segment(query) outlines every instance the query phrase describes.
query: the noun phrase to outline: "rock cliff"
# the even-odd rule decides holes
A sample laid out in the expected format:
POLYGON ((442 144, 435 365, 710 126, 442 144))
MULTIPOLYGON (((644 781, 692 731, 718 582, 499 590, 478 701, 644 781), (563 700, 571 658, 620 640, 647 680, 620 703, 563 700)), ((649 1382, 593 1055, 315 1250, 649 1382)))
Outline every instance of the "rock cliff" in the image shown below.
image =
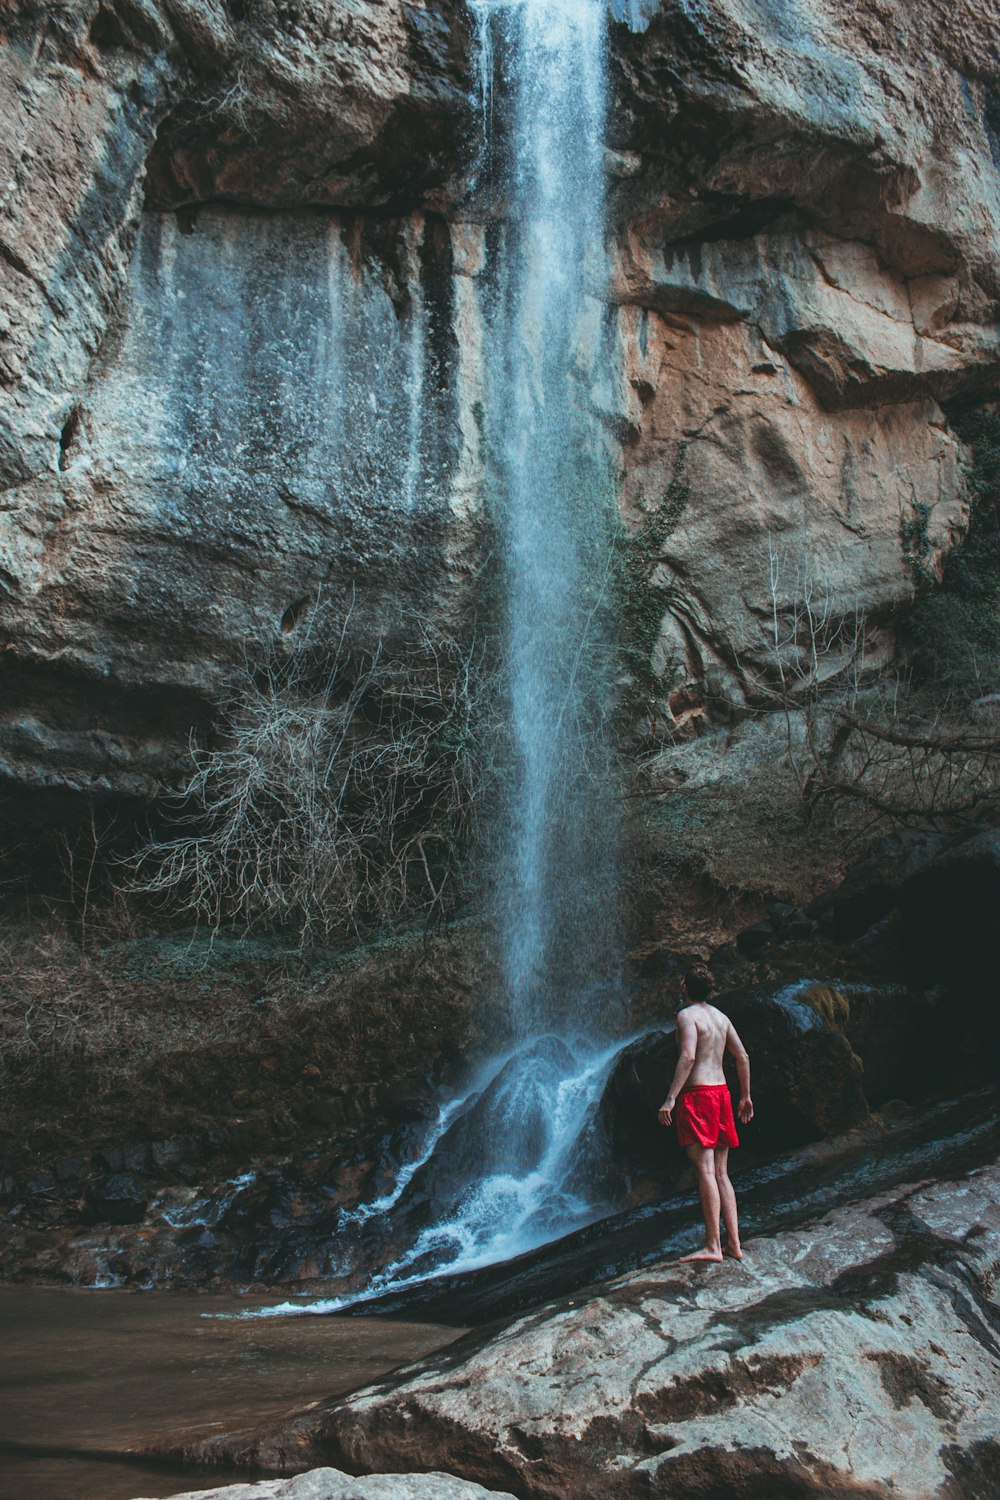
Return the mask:
MULTIPOLYGON (((145 801, 176 781, 191 726, 206 721, 232 663, 286 645, 317 596, 364 599, 355 626, 370 636, 391 629, 409 600, 459 618, 482 587, 481 319, 484 224, 504 206, 470 209, 478 126, 476 31, 464 6, 222 0, 17 0, 2 9, 0 59, 4 77, 0 459, 3 677, 0 753, 7 816, 34 821, 55 791, 145 801)), ((920 577, 933 577, 966 523, 961 451, 947 409, 994 389, 1000 361, 997 8, 992 2, 791 6, 757 0, 629 1, 612 25, 611 284, 594 290, 610 309, 618 361, 592 400, 619 447, 624 525, 650 542, 644 570, 656 619, 641 643, 653 676, 651 718, 668 727, 738 711, 773 670, 772 616, 821 593, 831 614, 869 621, 871 662, 892 656, 892 625, 920 577)))

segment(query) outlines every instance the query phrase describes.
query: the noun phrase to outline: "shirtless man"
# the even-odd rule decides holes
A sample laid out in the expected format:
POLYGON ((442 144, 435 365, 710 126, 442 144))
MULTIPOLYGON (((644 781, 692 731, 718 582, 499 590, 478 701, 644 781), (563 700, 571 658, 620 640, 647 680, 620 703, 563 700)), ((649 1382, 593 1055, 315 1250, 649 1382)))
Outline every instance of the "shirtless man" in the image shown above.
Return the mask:
POLYGON ((688 972, 683 984, 683 1008, 678 1011, 677 1034, 680 1054, 668 1095, 657 1116, 662 1125, 669 1126, 676 1108, 679 1141, 697 1171, 701 1205, 705 1226, 705 1249, 680 1258, 684 1261, 721 1262, 720 1213, 726 1227, 726 1253, 742 1260, 735 1193, 728 1174, 728 1151, 739 1144, 723 1067, 724 1054, 728 1050, 735 1059, 740 1084, 739 1121, 745 1125, 753 1119, 754 1110, 750 1094, 750 1069, 748 1055, 733 1025, 721 1011, 707 1002, 714 986, 711 974, 701 965, 688 972))

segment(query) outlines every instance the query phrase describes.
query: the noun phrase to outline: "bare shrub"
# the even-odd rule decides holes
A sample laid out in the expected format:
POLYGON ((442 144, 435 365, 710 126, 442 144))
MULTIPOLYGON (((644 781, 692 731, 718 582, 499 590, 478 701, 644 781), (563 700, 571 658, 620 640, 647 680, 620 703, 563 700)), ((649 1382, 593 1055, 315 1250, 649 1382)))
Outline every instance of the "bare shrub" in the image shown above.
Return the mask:
POLYGON ((838 610, 832 588, 818 579, 809 562, 799 561, 794 571, 790 602, 785 601, 781 583, 788 566, 768 539, 770 611, 770 674, 755 683, 757 695, 785 715, 787 757, 809 810, 852 803, 861 813, 859 833, 876 832, 883 823, 950 825, 987 816, 1000 807, 1000 735, 945 706, 929 708, 926 696, 914 696, 908 674, 897 662, 885 672, 885 650, 880 631, 861 610, 838 610))
POLYGON ((291 653, 242 668, 219 710, 218 743, 209 749, 192 741, 193 774, 183 790, 179 832, 147 843, 133 860, 133 886, 216 928, 228 921, 295 929, 302 944, 327 941, 450 911, 462 894, 462 874, 491 757, 483 720, 483 655, 476 645, 462 645, 425 622, 410 629, 403 644, 365 648, 349 641, 350 610, 337 628, 330 650, 320 648, 310 624, 291 653))
POLYGON ((83 954, 74 926, 50 914, 42 927, 36 918, 7 924, 0 945, 0 1151, 6 1160, 33 1159, 36 1153, 135 1139, 137 1126, 152 1139, 228 1121, 247 1110, 265 1110, 275 1132, 295 1127, 286 1104, 392 1082, 423 1073, 436 1054, 480 1044, 489 1013, 470 1003, 485 962, 476 930, 461 922, 440 933, 407 932, 386 943, 363 944, 334 962, 318 953, 315 965, 273 943, 203 938, 133 938, 83 954), (320 1068, 319 1078, 303 1075, 304 1063, 320 1068), (236 1103, 233 1096, 248 1091, 256 1097, 236 1103))

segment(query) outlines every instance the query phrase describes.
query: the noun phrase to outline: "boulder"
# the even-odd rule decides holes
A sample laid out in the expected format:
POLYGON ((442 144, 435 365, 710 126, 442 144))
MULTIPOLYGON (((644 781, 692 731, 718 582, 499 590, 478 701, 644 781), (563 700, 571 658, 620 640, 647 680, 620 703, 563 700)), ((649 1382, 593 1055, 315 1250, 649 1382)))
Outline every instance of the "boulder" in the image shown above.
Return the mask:
POLYGON ((686 1173, 688 1164, 676 1145, 676 1132, 664 1130, 658 1123, 657 1112, 664 1099, 677 1061, 675 1027, 671 1026, 639 1037, 621 1051, 610 1073, 594 1119, 584 1138, 581 1155, 588 1163, 591 1181, 609 1201, 624 1204, 633 1196, 648 1196, 644 1188, 660 1192, 679 1181, 686 1173))
POLYGON ((362 1472, 448 1468, 487 1486, 507 1487, 526 1500, 642 1500, 651 1495, 757 1500, 766 1495, 822 1500, 988 1500, 1000 1484, 1000 1432, 991 1396, 1000 1381, 993 1284, 1000 1255, 1000 1166, 993 1163, 953 1180, 901 1186, 798 1227, 745 1243, 745 1259, 710 1268, 662 1262, 531 1314, 471 1345, 467 1340, 371 1388, 263 1432, 208 1439, 199 1453, 206 1463, 238 1447, 244 1461, 279 1467, 320 1457, 362 1472))
POLYGON ((764 951, 769 945, 773 943, 777 935, 775 927, 770 920, 761 920, 740 932, 737 939, 738 950, 747 957, 753 957, 764 951))
POLYGON ((99 1178, 88 1185, 85 1196, 84 1221, 97 1224, 124 1225, 138 1223, 144 1218, 150 1199, 149 1190, 131 1173, 119 1173, 99 1178))
POLYGON ((757 1112, 751 1135, 757 1148, 787 1149, 792 1145, 841 1132, 861 1122, 869 1112, 865 1095, 863 1063, 845 1034, 850 1005, 834 984, 805 978, 774 993, 765 989, 742 989, 721 997, 718 1003, 731 1018, 751 1057, 752 1091, 757 1112))
POLYGON ((416 1214, 416 1222, 429 1213, 435 1216, 446 1215, 466 1193, 468 1186, 488 1172, 521 1176, 542 1159, 552 1130, 551 1103, 555 1085, 578 1071, 579 1063, 571 1050, 559 1037, 549 1035, 540 1037, 513 1055, 480 1093, 472 1095, 439 1140, 431 1157, 414 1172, 399 1201, 404 1215, 416 1214))
POLYGON ((443 1473, 352 1476, 330 1468, 319 1468, 293 1478, 227 1486, 173 1496, 170 1500, 485 1500, 489 1495, 501 1500, 514 1500, 507 1492, 483 1489, 480 1485, 443 1473))
MULTIPOLYGON (((778 990, 738 990, 718 997, 718 1004, 733 1021, 751 1055, 752 1087, 757 1113, 754 1124, 740 1134, 745 1144, 764 1156, 841 1132, 863 1121, 869 1114, 867 1056, 871 1053, 871 1085, 875 1098, 884 1098, 912 1055, 906 1042, 906 1025, 912 1009, 907 991, 856 986, 842 991, 828 982, 805 980, 778 990), (899 1027, 905 1040, 893 1050, 893 1036, 899 1027)), ((676 1145, 676 1133, 660 1127, 657 1117, 678 1060, 674 1026, 640 1036, 621 1051, 610 1073, 594 1117, 581 1145, 581 1159, 587 1163, 589 1187, 618 1205, 677 1185, 687 1174, 687 1161, 676 1145)), ((737 1090, 730 1059, 726 1062, 735 1101, 737 1090)))
POLYGON ((848 1007, 843 1031, 852 1049, 862 1060, 865 1097, 874 1108, 891 1099, 915 1100, 933 1085, 934 1072, 940 1072, 944 1052, 940 1035, 941 1009, 934 997, 901 985, 842 982, 839 987, 848 1007))

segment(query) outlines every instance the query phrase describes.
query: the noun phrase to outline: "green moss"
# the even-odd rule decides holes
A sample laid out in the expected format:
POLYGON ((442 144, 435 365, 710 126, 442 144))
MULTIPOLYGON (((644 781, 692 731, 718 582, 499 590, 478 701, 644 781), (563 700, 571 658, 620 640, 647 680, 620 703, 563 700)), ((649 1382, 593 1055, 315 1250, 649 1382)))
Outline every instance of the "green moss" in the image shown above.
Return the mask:
POLYGON ((625 706, 637 711, 647 709, 658 693, 660 685, 652 666, 652 655, 661 628, 668 586, 655 582, 655 578, 666 541, 679 525, 689 502, 691 487, 686 478, 686 444, 681 443, 678 447, 670 482, 661 502, 652 507, 640 499, 644 523, 631 533, 620 526, 614 540, 614 556, 621 625, 622 650, 631 686, 625 706))
POLYGON ((928 565, 931 553, 931 543, 929 533, 930 506, 924 502, 914 499, 911 513, 900 517, 899 530, 904 562, 914 583, 918 588, 927 584, 932 577, 928 565))

